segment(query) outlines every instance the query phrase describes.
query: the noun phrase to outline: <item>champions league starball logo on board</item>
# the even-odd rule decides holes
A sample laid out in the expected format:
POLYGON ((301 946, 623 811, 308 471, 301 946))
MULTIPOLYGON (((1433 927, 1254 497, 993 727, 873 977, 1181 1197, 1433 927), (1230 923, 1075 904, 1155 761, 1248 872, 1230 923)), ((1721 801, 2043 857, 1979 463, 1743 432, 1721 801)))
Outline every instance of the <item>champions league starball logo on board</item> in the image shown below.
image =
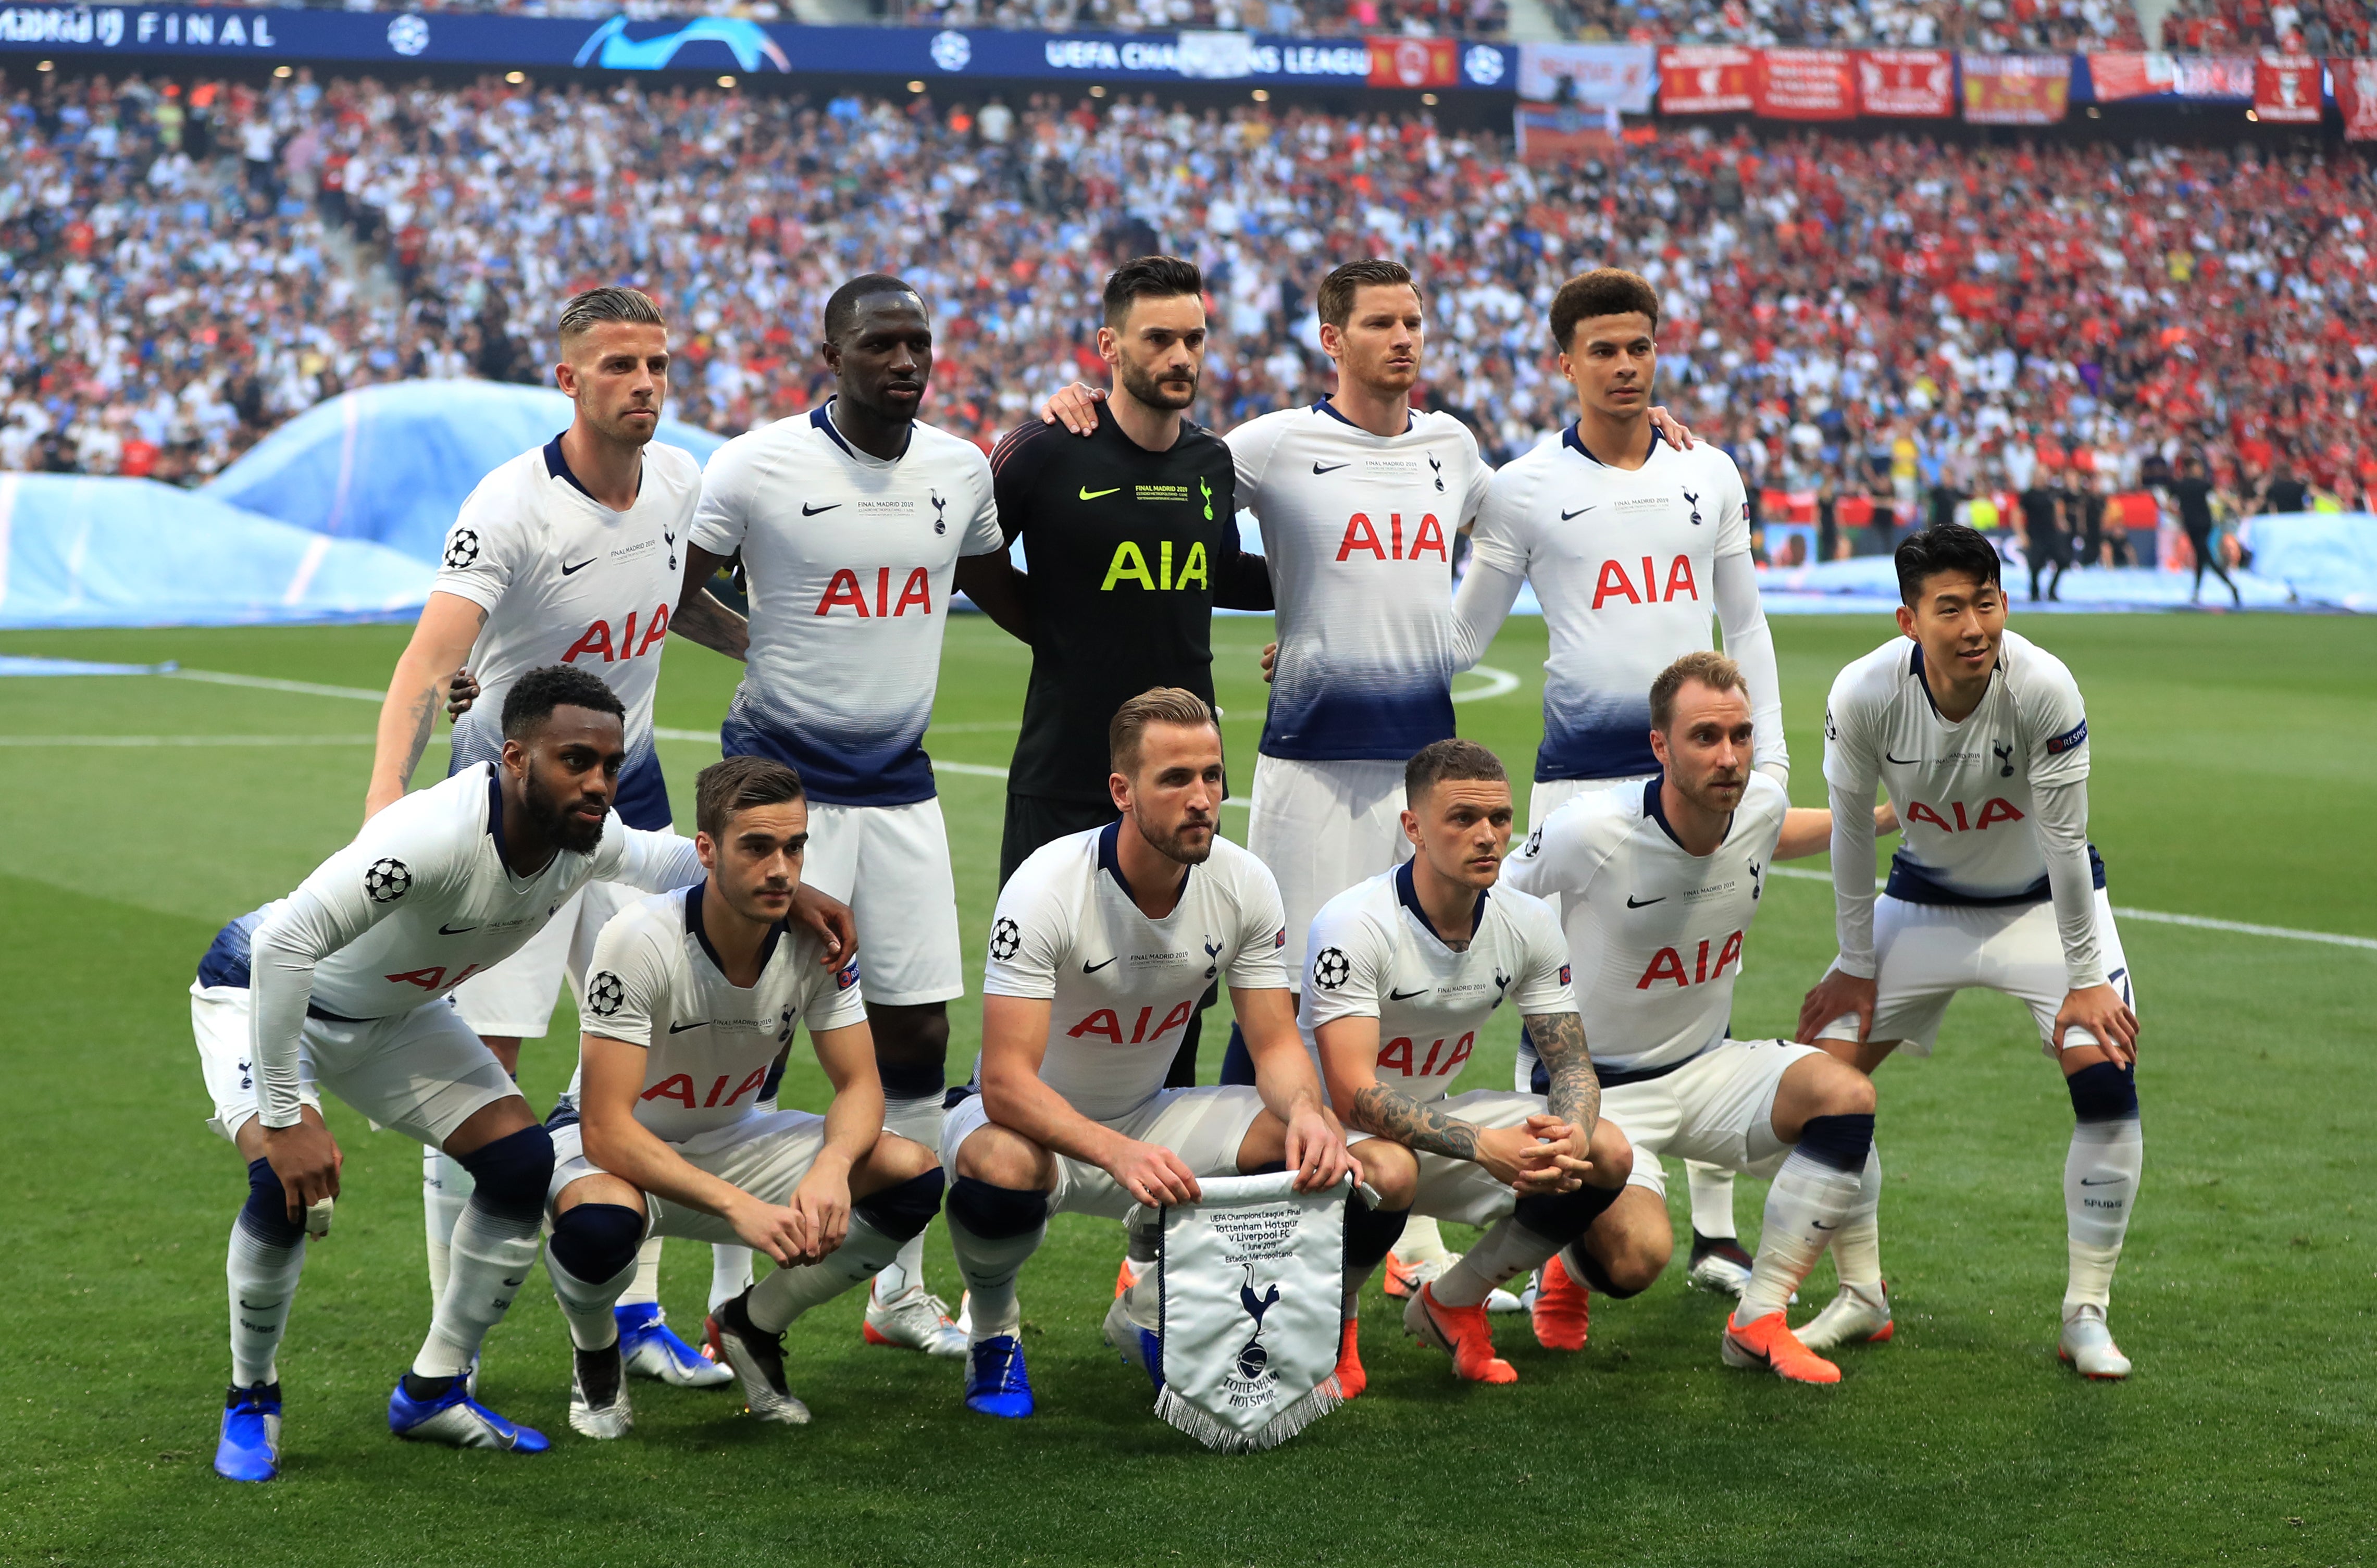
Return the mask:
POLYGON ((1463 56, 1463 66, 1467 79, 1481 87, 1493 87, 1500 81, 1506 70, 1502 52, 1487 45, 1476 45, 1468 50, 1463 56))
POLYGON ((944 30, 936 34, 929 43, 930 56, 937 66, 946 72, 955 73, 964 71, 971 62, 972 49, 970 42, 963 33, 953 30, 944 30))
POLYGON ((424 52, 430 42, 430 28, 426 20, 417 16, 407 14, 391 18, 387 30, 387 41, 390 49, 399 55, 409 58, 417 56, 424 52))

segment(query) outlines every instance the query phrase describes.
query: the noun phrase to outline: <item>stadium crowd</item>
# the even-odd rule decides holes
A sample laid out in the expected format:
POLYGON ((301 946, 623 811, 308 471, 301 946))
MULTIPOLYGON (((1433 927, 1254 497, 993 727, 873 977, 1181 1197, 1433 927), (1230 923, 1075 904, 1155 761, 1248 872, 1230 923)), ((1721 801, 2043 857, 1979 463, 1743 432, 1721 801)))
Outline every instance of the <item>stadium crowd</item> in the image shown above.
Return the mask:
POLYGON ((2178 0, 2160 23, 2161 47, 2175 52, 2213 54, 2268 46, 2319 56, 2366 56, 2372 42, 2372 10, 2363 0, 2178 0))
POLYGON ((1559 279, 1607 260, 1639 269, 1663 291, 1663 395, 1736 455, 1758 488, 1861 497, 1911 522, 1941 495, 2024 490, 2041 468, 2125 487, 2198 449, 2231 494, 2258 490, 2282 456, 2311 484, 2359 506, 2377 474, 2377 273, 2371 261, 2377 185, 2368 158, 2064 143, 1984 148, 1914 138, 1675 130, 1555 172, 1514 160, 1503 138, 1439 128, 1428 118, 1184 110, 1147 99, 1068 105, 1051 94, 961 108, 849 97, 823 102, 713 90, 321 83, 303 72, 265 88, 48 77, 6 97, 10 169, 0 187, 0 465, 202 481, 281 421, 343 389, 416 376, 541 379, 559 302, 591 281, 634 281, 670 311, 682 354, 671 394, 678 416, 728 433, 810 406, 829 387, 811 346, 824 297, 842 278, 876 267, 913 279, 939 313, 930 419, 987 444, 1063 381, 1104 371, 1089 348, 1100 281, 1117 257, 1170 247, 1205 265, 1216 326, 1200 414, 1220 427, 1327 389, 1309 291, 1330 264, 1368 250, 1412 257, 1430 291, 1429 400, 1470 418, 1496 457, 1521 451, 1570 417, 1541 315, 1559 279))
POLYGON ((1989 52, 2144 48, 2137 15, 2130 0, 1858 0, 1854 4, 1811 0, 1551 0, 1551 7, 1563 31, 1577 39, 1823 46, 1855 44, 1955 47, 1989 52))

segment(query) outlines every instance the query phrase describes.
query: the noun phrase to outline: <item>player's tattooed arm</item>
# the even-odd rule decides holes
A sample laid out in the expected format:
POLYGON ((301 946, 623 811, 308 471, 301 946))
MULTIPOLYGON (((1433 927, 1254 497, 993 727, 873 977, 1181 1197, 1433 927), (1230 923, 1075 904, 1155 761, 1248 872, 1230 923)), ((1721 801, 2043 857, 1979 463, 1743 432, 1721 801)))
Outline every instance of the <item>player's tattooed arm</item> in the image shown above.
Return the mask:
POLYGON ((1397 1089, 1375 1082, 1356 1092, 1351 1119, 1363 1130, 1399 1142, 1417 1152, 1432 1153, 1464 1161, 1475 1161, 1477 1156, 1477 1129, 1470 1123, 1447 1116, 1434 1105, 1422 1105, 1397 1089))
POLYGON ((484 607, 456 593, 434 591, 392 675, 377 723, 374 763, 365 803, 366 820, 404 795, 431 737, 437 712, 447 698, 450 680, 468 654, 488 614, 484 607))
POLYGON ((1552 1115, 1574 1126, 1589 1140, 1599 1116, 1601 1088, 1590 1059, 1580 1014, 1570 1011, 1525 1016, 1523 1024, 1549 1077, 1547 1108, 1552 1115))
POLYGON ((676 634, 741 662, 747 659, 749 639, 747 618, 735 613, 711 593, 709 584, 719 570, 730 565, 735 557, 717 556, 699 546, 687 545, 685 578, 670 629, 676 634))

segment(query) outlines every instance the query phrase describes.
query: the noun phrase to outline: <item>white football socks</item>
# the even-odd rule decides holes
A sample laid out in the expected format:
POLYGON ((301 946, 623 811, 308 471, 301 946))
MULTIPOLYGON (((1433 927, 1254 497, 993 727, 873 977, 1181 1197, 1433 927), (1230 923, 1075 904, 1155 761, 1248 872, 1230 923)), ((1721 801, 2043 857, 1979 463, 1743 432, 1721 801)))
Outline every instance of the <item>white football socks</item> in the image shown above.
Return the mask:
POLYGON ((1877 1145, 1869 1151, 1857 1198, 1831 1244, 1838 1281, 1845 1287, 1857 1287, 1870 1292, 1881 1284, 1881 1273, 1879 1251, 1878 1209, 1881 1188, 1881 1173, 1877 1145))
POLYGON ((1392 1251, 1394 1256, 1404 1264, 1449 1262, 1453 1255, 1444 1244, 1437 1220, 1433 1217, 1414 1214, 1409 1217, 1392 1251))
POLYGON ((617 1298, 617 1304, 657 1304, 659 1299, 660 1268, 663 1239, 656 1234, 646 1238, 640 1245, 631 1282, 617 1298))
POLYGON ((597 1351, 616 1344, 618 1333, 615 1310, 639 1276, 639 1266, 635 1264, 604 1281, 585 1281, 570 1272, 550 1248, 545 1254, 545 1267, 567 1322, 574 1347, 583 1351, 597 1351))
POLYGON ((277 1347, 283 1335, 307 1247, 302 1233, 293 1246, 282 1247, 265 1241, 235 1219, 230 1237, 226 1265, 233 1384, 245 1388, 277 1381, 277 1347))
POLYGON ((1713 1239, 1735 1239, 1738 1235, 1734 1205, 1735 1173, 1730 1169, 1691 1160, 1686 1161, 1690 1204, 1691 1227, 1698 1235, 1713 1239))
POLYGON ((423 1145, 424 1212, 428 1275, 433 1304, 443 1299, 448 1277, 452 1233, 472 1191, 476 1184, 467 1170, 457 1161, 434 1145, 423 1145))
POLYGON ((1544 1239, 1511 1217, 1505 1217, 1487 1229, 1459 1261, 1439 1276, 1430 1287, 1435 1299, 1446 1307, 1463 1308, 1482 1305, 1492 1291, 1540 1265, 1559 1251, 1559 1243, 1544 1239))
POLYGON ((1845 1222, 1863 1187, 1862 1173, 1841 1170, 1795 1147, 1771 1183, 1751 1276, 1731 1322, 1735 1327, 1747 1326, 1770 1313, 1780 1312, 1845 1222))
POLYGON ((764 1333, 778 1334, 810 1308, 840 1295, 872 1277, 889 1263, 900 1245, 854 1213, 844 1242, 818 1263, 775 1270, 753 1287, 746 1308, 752 1325, 764 1333))
POLYGON ((2075 1122, 2064 1173, 2069 1273, 2062 1311, 2067 1320, 2080 1306, 2106 1307, 2142 1172, 2143 1143, 2141 1120, 2132 1116, 2121 1119, 2075 1122))
POLYGON ((722 1305, 751 1287, 755 1275, 753 1249, 737 1244, 713 1243, 711 1247, 713 1266, 707 1308, 713 1314, 722 1305))
POLYGON ((456 1225, 451 1244, 448 1284, 436 1309, 430 1330, 412 1365, 412 1372, 423 1378, 460 1377, 467 1371, 488 1332, 502 1319, 536 1260, 541 1242, 539 1221, 508 1219, 493 1213, 474 1195, 456 1225))
POLYGON ((953 1214, 948 1214, 950 1238, 959 1270, 971 1294, 970 1317, 973 1341, 1017 1333, 1020 1320, 1016 1278, 1023 1263, 1038 1249, 1045 1234, 1045 1223, 1021 1235, 996 1239, 984 1239, 970 1232, 953 1214))
MULTIPOLYGON (((914 1098, 887 1098, 884 1121, 885 1130, 938 1152, 944 1112, 941 1094, 914 1098)), ((925 1287, 924 1253, 924 1231, 897 1247, 896 1256, 874 1285, 874 1299, 887 1303, 912 1290, 925 1287)))

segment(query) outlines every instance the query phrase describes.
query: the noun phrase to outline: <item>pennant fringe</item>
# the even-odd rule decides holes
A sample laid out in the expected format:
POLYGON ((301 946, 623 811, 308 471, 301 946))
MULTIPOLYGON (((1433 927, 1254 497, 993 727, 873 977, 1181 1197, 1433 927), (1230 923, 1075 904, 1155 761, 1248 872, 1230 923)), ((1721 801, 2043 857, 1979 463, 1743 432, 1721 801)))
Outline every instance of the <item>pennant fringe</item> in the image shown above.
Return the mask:
POLYGON ((1223 1424, 1166 1384, 1155 1405, 1155 1415, 1215 1453, 1261 1452, 1277 1446, 1344 1403, 1341 1382, 1334 1373, 1273 1416, 1260 1428, 1248 1433, 1223 1424))

